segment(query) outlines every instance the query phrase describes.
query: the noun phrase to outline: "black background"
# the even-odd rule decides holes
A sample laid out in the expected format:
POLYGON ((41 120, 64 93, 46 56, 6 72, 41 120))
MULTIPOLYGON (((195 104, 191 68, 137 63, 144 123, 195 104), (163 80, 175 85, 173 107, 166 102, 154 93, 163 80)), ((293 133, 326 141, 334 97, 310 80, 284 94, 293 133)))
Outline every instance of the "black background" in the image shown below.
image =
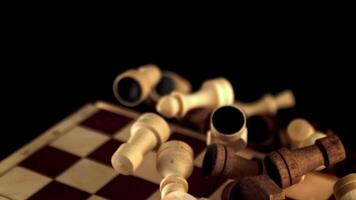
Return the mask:
POLYGON ((226 39, 224 35, 211 37, 201 34, 185 33, 185 36, 192 34, 188 41, 179 35, 173 37, 162 33, 157 37, 148 37, 144 35, 151 29, 143 29, 140 33, 131 37, 115 35, 121 40, 108 39, 105 34, 89 34, 85 31, 77 33, 69 31, 54 34, 46 32, 14 36, 7 51, 2 81, 3 95, 3 115, 0 144, 0 159, 17 149, 86 103, 102 100, 116 103, 111 88, 115 76, 129 68, 134 68, 143 64, 152 63, 159 65, 162 69, 175 71, 191 81, 196 90, 205 79, 221 76, 228 78, 234 85, 236 98, 242 101, 250 101, 258 99, 267 92, 275 93, 290 88, 295 91, 298 109, 298 117, 307 117, 315 120, 325 127, 334 128, 351 150, 354 137, 354 107, 355 76, 351 69, 355 64, 353 57, 347 46, 347 41, 336 39, 330 40, 330 36, 304 34, 304 36, 279 37, 284 34, 261 38, 257 36, 247 40, 243 37, 234 36, 234 40, 226 39))

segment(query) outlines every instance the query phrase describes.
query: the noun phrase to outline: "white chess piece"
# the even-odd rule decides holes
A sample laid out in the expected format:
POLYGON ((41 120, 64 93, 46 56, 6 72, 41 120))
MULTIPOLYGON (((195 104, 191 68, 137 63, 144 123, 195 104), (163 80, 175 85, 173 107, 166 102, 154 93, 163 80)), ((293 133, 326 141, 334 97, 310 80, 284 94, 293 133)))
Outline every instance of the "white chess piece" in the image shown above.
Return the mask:
POLYGON ((174 92, 167 96, 162 97, 158 102, 156 106, 156 110, 161 114, 166 117, 170 118, 174 117, 179 118, 184 117, 187 112, 193 109, 198 108, 209 108, 212 110, 217 107, 225 105, 233 104, 234 100, 234 94, 233 89, 229 81, 223 78, 216 78, 204 82, 200 90, 194 93, 186 94, 178 92, 174 92))
POLYGON ((295 98, 293 92, 290 90, 286 90, 276 95, 268 94, 264 95, 261 99, 255 102, 249 103, 237 102, 235 103, 236 105, 241 107, 245 112, 246 116, 248 117, 256 115, 269 114, 275 115, 276 114, 278 110, 293 107, 295 104, 295 98))
POLYGON ((128 175, 132 174, 138 167, 142 163, 144 155, 150 151, 158 147, 168 139, 171 133, 170 128, 166 121, 158 115, 153 113, 146 113, 141 115, 137 120, 131 127, 129 140, 125 143, 119 146, 118 150, 114 153, 111 159, 112 165, 115 170, 121 174, 128 175))

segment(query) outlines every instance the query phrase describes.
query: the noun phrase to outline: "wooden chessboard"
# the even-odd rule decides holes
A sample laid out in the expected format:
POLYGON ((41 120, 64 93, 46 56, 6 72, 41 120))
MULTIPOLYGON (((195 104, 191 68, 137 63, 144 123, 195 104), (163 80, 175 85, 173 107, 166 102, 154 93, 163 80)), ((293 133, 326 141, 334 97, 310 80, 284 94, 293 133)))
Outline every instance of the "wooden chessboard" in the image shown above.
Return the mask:
MULTIPOLYGON (((133 111, 103 102, 86 105, 29 143, 7 158, 0 162, 0 200, 17 199, 34 199, 38 200, 47 199, 74 199, 78 200, 85 199, 95 200, 106 199, 146 199, 153 200, 160 199, 159 185, 161 178, 155 169, 156 155, 155 151, 150 152, 146 155, 142 164, 132 176, 119 175, 112 169, 110 161, 112 155, 119 145, 128 140, 130 124, 141 114, 133 111)), ((193 148, 195 157, 193 174, 188 178, 189 188, 189 193, 198 197, 206 197, 212 200, 219 199, 221 192, 228 180, 209 177, 204 177, 201 172, 201 165, 205 147, 205 136, 194 131, 178 125, 171 124, 172 134, 169 140, 183 140, 193 148)), ((311 199, 325 199, 331 195, 335 179, 315 173, 307 176, 306 180, 311 179, 310 183, 301 187, 297 185, 286 191, 287 196, 296 199, 304 199, 301 197, 307 197, 311 199), (315 184, 321 187, 313 187, 309 184, 315 184)), ((253 151, 247 150, 240 153, 243 157, 264 156, 253 151)))

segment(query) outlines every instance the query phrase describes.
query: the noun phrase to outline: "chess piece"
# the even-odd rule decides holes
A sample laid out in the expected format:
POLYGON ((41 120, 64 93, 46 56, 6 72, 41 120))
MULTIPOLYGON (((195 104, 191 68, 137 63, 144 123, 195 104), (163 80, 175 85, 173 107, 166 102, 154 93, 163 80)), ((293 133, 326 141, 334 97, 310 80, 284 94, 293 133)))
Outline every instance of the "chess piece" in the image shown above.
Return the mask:
POLYGON ((213 144, 208 147, 204 156, 203 162, 202 169, 203 174, 207 176, 216 176, 238 180, 246 176, 255 176, 263 172, 263 166, 261 161, 255 160, 249 160, 237 155, 234 150, 230 148, 220 144, 213 144))
POLYGON ((193 109, 200 108, 208 108, 212 110, 215 108, 220 106, 232 104, 234 100, 234 94, 233 89, 229 81, 223 78, 217 78, 204 82, 200 90, 194 93, 190 94, 185 94, 178 92, 172 92, 170 95, 162 97, 158 102, 156 106, 157 112, 168 118, 176 117, 177 118, 181 118, 185 116, 188 111, 193 109))
POLYGON ((154 88, 150 94, 150 98, 154 101, 152 102, 157 102, 162 96, 167 95, 174 91, 179 92, 186 94, 190 93, 191 91, 191 85, 188 80, 185 79, 176 73, 175 72, 167 71, 162 71, 162 76, 159 82, 158 83, 154 88))
POLYGON ((295 104, 295 98, 293 92, 290 90, 286 90, 274 96, 270 94, 268 94, 264 95, 261 99, 255 102, 250 103, 236 102, 235 104, 241 107, 245 112, 247 117, 253 116, 256 115, 268 114, 275 115, 279 109, 284 109, 293 107, 295 104))
POLYGON ((318 168, 322 166, 327 166, 332 165, 345 159, 345 150, 343 145, 339 138, 335 135, 316 140, 315 145, 314 145, 294 150, 290 150, 286 148, 282 148, 276 151, 270 153, 264 160, 265 167, 268 174, 280 187, 285 188, 297 183, 300 181, 303 175, 318 168))
POLYGON ((290 122, 287 128, 287 135, 289 140, 289 144, 292 150, 293 149, 309 146, 314 144, 316 140, 322 138, 326 137, 326 134, 316 131, 312 125, 307 121, 303 119, 298 118, 290 122))
POLYGON ((355 200, 356 198, 356 173, 353 173, 346 176, 345 176, 336 182, 334 186, 334 194, 336 199, 339 200, 355 200))
POLYGON ((247 118, 247 124, 246 124, 248 131, 248 147, 263 152, 270 152, 281 147, 279 139, 279 133, 281 129, 280 121, 278 117, 270 115, 255 115, 247 118))
POLYGON ((179 191, 187 194, 188 188, 188 182, 185 180, 191 175, 194 166, 193 161, 194 163, 193 151, 189 145, 181 141, 177 141, 173 140, 165 143, 160 147, 157 153, 157 157, 156 166, 158 172, 163 178, 160 184, 161 198, 163 199, 170 193, 179 191))
POLYGON ((111 162, 114 169, 121 174, 128 175, 132 174, 139 166, 142 163, 144 155, 150 151, 159 147, 160 147, 163 142, 167 141, 170 135, 170 127, 164 119, 158 115, 153 113, 145 113, 138 118, 136 122, 132 124, 130 132, 130 137, 127 143, 121 144, 117 150, 113 155, 111 159, 111 162))
POLYGON ((260 200, 281 200, 285 199, 285 192, 280 188, 266 175, 261 175, 259 176, 251 177, 247 177, 243 178, 240 182, 233 181, 226 185, 222 193, 222 200, 260 200))
POLYGON ((210 129, 207 135, 207 144, 209 145, 213 143, 223 144, 228 146, 234 149, 235 151, 240 150, 245 148, 247 144, 247 134, 246 121, 246 117, 243 111, 239 107, 235 106, 222 106, 213 111, 211 115, 210 125, 210 129))
POLYGON ((126 106, 136 106, 145 100, 159 81, 161 77, 161 72, 159 68, 155 65, 145 65, 135 70, 128 70, 124 72, 115 78, 113 85, 113 91, 115 96, 119 102, 126 106))

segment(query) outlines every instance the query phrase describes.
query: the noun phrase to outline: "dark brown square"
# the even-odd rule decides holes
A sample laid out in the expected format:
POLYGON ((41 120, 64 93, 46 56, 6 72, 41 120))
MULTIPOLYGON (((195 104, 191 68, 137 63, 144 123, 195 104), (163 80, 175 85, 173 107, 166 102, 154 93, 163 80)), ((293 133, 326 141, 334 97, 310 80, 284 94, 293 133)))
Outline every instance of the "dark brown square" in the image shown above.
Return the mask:
POLYGON ((54 181, 49 184, 33 195, 28 199, 31 200, 49 200, 47 199, 56 200, 61 200, 65 199, 72 200, 84 200, 86 199, 91 195, 88 193, 77 189, 61 183, 54 181))
POLYGON ((105 133, 112 135, 129 123, 132 119, 128 117, 110 112, 105 110, 100 110, 81 123, 81 125, 92 129, 98 130, 105 133))
POLYGON ((192 195, 198 197, 205 197, 207 198, 213 194, 227 179, 218 178, 214 177, 205 177, 202 173, 201 168, 196 167, 195 166, 192 174, 188 179, 189 189, 188 193, 192 195))
POLYGON ((68 168, 73 164, 81 158, 77 156, 63 151, 53 147, 47 146, 46 146, 39 150, 22 162, 19 165, 53 178, 57 176, 68 168))
POLYGON ((90 154, 90 155, 87 157, 100 162, 109 166, 111 166, 111 157, 118 148, 118 147, 123 143, 117 140, 111 139, 105 143, 90 154))
POLYGON ((105 198, 107 198, 113 200, 125 200, 142 199, 146 199, 151 195, 157 190, 159 189, 159 185, 150 182, 143 179, 138 178, 134 176, 129 176, 119 175, 97 192, 97 194, 105 198))
POLYGON ((180 140, 187 143, 192 148, 194 152, 194 156, 198 156, 199 153, 206 148, 206 144, 205 142, 198 139, 197 139, 187 136, 177 133, 173 133, 170 137, 169 141, 170 140, 180 140))

